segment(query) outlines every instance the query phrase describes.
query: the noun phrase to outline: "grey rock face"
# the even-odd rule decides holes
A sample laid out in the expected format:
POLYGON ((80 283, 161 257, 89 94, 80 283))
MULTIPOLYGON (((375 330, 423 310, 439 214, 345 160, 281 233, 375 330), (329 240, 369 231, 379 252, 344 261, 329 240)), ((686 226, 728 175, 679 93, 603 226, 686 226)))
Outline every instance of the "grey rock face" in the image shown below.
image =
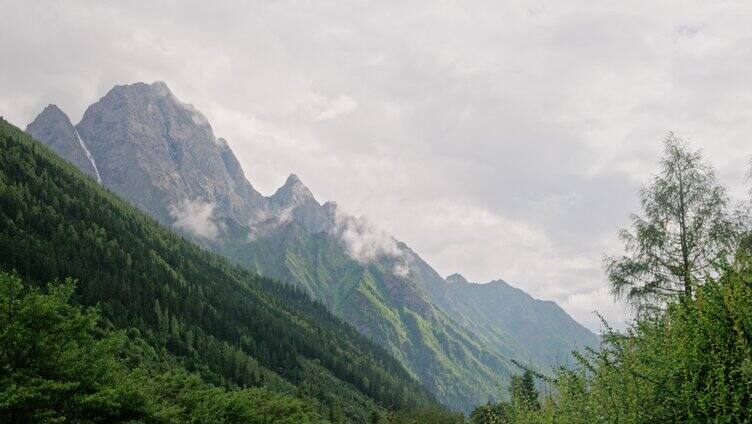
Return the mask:
POLYGON ((285 184, 269 199, 257 192, 247 180, 239 162, 225 140, 216 137, 206 118, 192 106, 177 100, 163 81, 150 84, 140 83, 117 86, 86 110, 81 121, 74 127, 60 109, 51 104, 27 128, 28 132, 85 172, 95 177, 101 176, 100 182, 165 224, 175 226, 200 238, 216 238, 226 231, 236 235, 246 227, 250 233, 261 229, 266 233, 291 220, 312 233, 329 230, 334 222, 334 203, 321 206, 297 176, 291 175, 285 184), (79 135, 87 145, 79 142, 79 135))
POLYGON ((209 220, 222 216, 245 222, 251 218, 250 211, 263 201, 262 196, 252 188, 243 175, 238 162, 225 141, 216 138, 206 118, 192 107, 177 100, 164 83, 158 82, 151 84, 139 83, 115 87, 101 99, 87 109, 81 121, 76 127, 97 160, 104 185, 128 199, 167 225, 177 221, 182 201, 213 208, 209 220))
POLYGON ((66 114, 55 105, 50 104, 38 115, 34 121, 27 126, 26 132, 35 138, 43 142, 54 151, 69 162, 73 164, 83 172, 92 177, 96 178, 97 176, 93 163, 87 155, 85 150, 80 141, 76 131, 66 114))

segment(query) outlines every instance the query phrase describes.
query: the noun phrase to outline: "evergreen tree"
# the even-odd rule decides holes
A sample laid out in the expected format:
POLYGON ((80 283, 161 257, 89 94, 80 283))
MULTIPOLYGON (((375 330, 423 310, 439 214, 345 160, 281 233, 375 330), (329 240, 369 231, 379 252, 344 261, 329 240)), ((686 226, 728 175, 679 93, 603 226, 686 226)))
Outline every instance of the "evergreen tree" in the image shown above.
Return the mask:
POLYGON ((639 191, 643 215, 632 215, 632 230, 621 230, 620 237, 625 244, 626 255, 618 257, 606 257, 605 264, 612 291, 615 295, 624 297, 639 309, 661 306, 671 299, 681 296, 691 299, 696 285, 701 284, 705 275, 714 273, 718 265, 726 260, 733 251, 737 228, 730 216, 728 209, 729 200, 724 188, 717 183, 713 167, 705 161, 700 151, 690 151, 682 140, 670 134, 664 142, 664 155, 661 161, 661 172, 639 191))
POLYGON ((513 405, 528 410, 532 410, 539 409, 540 405, 538 400, 539 394, 535 386, 533 373, 529 370, 525 369, 522 375, 513 377, 510 384, 510 391, 513 405))

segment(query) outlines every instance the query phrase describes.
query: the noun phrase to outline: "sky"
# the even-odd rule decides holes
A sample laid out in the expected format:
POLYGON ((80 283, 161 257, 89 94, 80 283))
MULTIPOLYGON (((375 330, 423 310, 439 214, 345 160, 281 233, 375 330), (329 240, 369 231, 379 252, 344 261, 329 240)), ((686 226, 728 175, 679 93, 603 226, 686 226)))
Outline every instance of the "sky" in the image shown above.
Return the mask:
POLYGON ((3 18, 0 27, 0 115, 23 128, 50 102, 59 105, 76 124, 86 108, 118 83, 165 81, 177 97, 206 114, 217 136, 226 138, 253 185, 267 196, 295 172, 320 201, 335 200, 349 214, 367 216, 370 222, 408 244, 444 276, 456 272, 477 283, 501 278, 539 298, 555 300, 576 319, 593 330, 600 328, 596 310, 617 327, 623 326, 629 311, 610 296, 602 265, 604 255, 621 253, 617 230, 629 225, 629 214, 640 210, 636 190, 656 172, 663 138, 671 131, 703 150, 732 194, 742 194, 752 142, 752 2, 476 1, 295 1, 256 2, 242 1, 48 1, 0 0, 3 18))

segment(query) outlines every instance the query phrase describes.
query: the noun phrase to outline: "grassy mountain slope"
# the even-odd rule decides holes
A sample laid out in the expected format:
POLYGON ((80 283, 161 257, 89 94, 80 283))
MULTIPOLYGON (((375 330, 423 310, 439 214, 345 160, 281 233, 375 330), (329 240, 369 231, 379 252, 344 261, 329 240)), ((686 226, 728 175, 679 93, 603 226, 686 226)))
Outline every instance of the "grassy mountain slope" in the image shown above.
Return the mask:
POLYGON ((256 276, 182 239, 112 194, 4 120, 0 124, 0 268, 16 270, 24 279, 39 283, 71 276, 79 280, 76 299, 84 305, 99 305, 104 318, 117 328, 134 328, 147 343, 176 357, 188 370, 198 372, 205 380, 230 387, 264 386, 277 391, 315 397, 321 405, 340 407, 351 420, 363 421, 377 404, 405 408, 433 403, 431 395, 412 378, 394 358, 328 312, 323 305, 311 301, 306 294, 272 280, 256 276))
MULTIPOLYGON (((497 387, 507 382, 514 368, 508 357, 501 356, 474 335, 458 325, 432 303, 427 292, 410 277, 395 276, 393 261, 386 257, 363 265, 348 256, 339 241, 326 233, 310 234, 291 222, 270 236, 237 246, 225 253, 231 258, 266 275, 297 283, 328 306, 334 313, 389 350, 407 369, 445 404, 455 409, 468 410, 498 393, 497 387)), ((524 355, 515 352, 514 358, 521 359, 524 355)))
POLYGON ((500 280, 482 284, 469 283, 462 277, 455 274, 448 278, 449 283, 433 288, 433 297, 446 313, 457 321, 500 349, 504 349, 510 340, 514 340, 526 349, 528 357, 518 358, 525 363, 533 364, 545 369, 553 369, 562 364, 572 364, 571 350, 581 350, 585 347, 598 345, 599 338, 568 315, 554 302, 537 300, 521 290, 513 287, 500 280))

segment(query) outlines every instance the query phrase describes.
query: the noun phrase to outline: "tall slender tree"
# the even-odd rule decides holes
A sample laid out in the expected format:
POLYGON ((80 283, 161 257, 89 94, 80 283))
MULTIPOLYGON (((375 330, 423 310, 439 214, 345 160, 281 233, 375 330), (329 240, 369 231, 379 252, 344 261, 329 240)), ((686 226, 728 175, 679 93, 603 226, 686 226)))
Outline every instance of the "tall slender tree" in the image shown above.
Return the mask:
POLYGON ((643 215, 632 215, 632 228, 622 230, 619 235, 625 246, 625 255, 605 258, 605 266, 613 294, 623 297, 639 309, 659 307, 671 298, 684 297, 691 299, 693 295, 693 287, 701 283, 705 275, 714 274, 717 266, 732 254, 737 232, 737 227, 729 212, 729 200, 724 188, 718 184, 713 167, 703 158, 701 151, 691 151, 681 139, 670 133, 664 143, 664 155, 661 161, 661 172, 639 191, 643 215))
POLYGON ((539 394, 535 386, 533 372, 525 368, 524 373, 520 376, 513 376, 511 381, 510 388, 511 396, 513 404, 526 410, 536 410, 540 408, 539 398, 539 394))

